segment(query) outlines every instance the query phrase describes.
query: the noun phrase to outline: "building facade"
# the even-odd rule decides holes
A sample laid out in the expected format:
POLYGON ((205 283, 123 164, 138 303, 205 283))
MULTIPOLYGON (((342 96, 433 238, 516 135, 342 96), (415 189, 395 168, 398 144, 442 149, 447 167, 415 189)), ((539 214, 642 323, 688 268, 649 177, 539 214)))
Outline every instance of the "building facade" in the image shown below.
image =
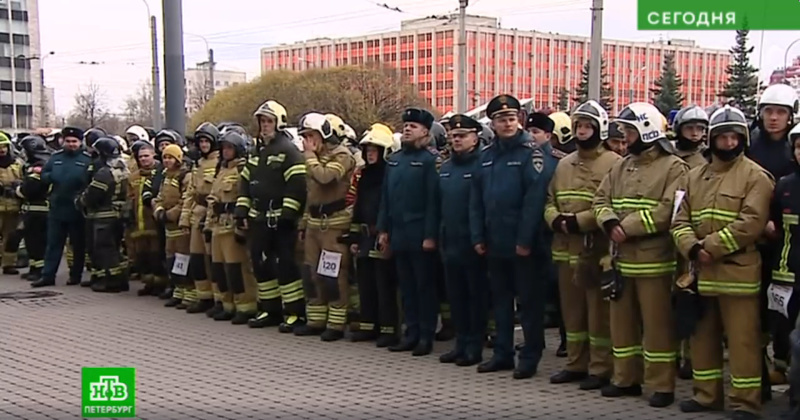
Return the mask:
POLYGON ((38 11, 38 0, 0 0, 0 127, 11 131, 31 128, 43 122, 43 107, 41 60, 38 11))
MULTIPOLYGON (((399 31, 356 37, 337 39, 325 38, 261 49, 261 74, 272 70, 285 69, 299 71, 309 68, 367 64, 374 63, 394 68, 413 83, 432 106, 444 112, 453 110, 457 102, 458 25, 457 15, 404 21, 399 31)), ((500 28, 497 18, 467 16, 466 31, 468 108, 477 107, 499 93, 510 93, 520 98, 532 98, 534 108, 556 108, 562 88, 569 90, 570 106, 574 106, 575 89, 581 81, 581 71, 590 53, 590 40, 586 37, 500 28)), ((725 50, 699 48, 691 41, 676 40, 650 43, 604 40, 603 53, 607 70, 607 80, 613 91, 612 115, 631 101, 649 101, 652 95, 649 89, 660 75, 664 54, 675 53, 677 71, 684 81, 683 92, 687 103, 695 103, 705 106, 718 102, 717 94, 727 81, 725 71, 731 55, 725 50)))
POLYGON ((212 74, 207 63, 198 63, 196 67, 185 70, 186 92, 186 109, 189 116, 203 107, 203 106, 211 97, 215 93, 230 87, 246 82, 246 73, 238 71, 220 70, 215 68, 212 74))
POLYGON ((777 69, 772 72, 769 85, 780 83, 785 83, 793 87, 798 93, 800 96, 800 55, 792 60, 792 62, 787 64, 786 68, 777 69))

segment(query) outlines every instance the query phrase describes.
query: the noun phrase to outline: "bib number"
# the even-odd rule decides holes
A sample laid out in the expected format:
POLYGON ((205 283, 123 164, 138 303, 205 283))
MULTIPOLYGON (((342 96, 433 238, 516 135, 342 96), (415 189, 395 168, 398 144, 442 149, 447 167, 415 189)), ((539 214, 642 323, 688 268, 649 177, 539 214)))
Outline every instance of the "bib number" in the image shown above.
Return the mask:
POLYGON ((190 256, 184 254, 176 253, 174 263, 171 272, 174 274, 181 276, 186 276, 188 272, 189 262, 190 256))
POLYGON ((317 269, 317 274, 328 277, 337 278, 339 274, 342 257, 341 253, 327 251, 323 250, 321 253, 317 269))
POLYGON ((788 308, 793 292, 793 288, 788 286, 772 284, 768 287, 767 293, 768 295, 768 309, 775 311, 780 313, 788 319, 789 317, 788 308))

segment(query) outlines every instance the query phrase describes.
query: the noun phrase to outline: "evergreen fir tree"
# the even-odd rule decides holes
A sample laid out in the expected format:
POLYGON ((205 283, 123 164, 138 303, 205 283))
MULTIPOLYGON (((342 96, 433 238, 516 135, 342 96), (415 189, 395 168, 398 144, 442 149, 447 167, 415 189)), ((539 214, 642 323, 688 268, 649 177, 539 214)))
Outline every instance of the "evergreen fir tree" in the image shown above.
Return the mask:
MULTIPOLYGON (((606 63, 604 59, 601 59, 601 85, 600 100, 598 101, 606 110, 610 110, 611 106, 613 103, 612 91, 608 77, 606 63)), ((590 60, 587 60, 581 72, 581 80, 579 84, 575 89, 575 95, 572 99, 578 104, 584 103, 588 100, 589 78, 590 60)))
POLYGON ((678 109, 683 105, 684 97, 681 91, 683 84, 682 80, 675 67, 675 58, 674 53, 668 53, 664 55, 664 60, 660 76, 654 83, 655 87, 649 90, 654 95, 653 102, 656 107, 664 115, 669 115, 669 111, 678 109))
POLYGON ((569 89, 562 87, 559 92, 557 108, 558 111, 565 111, 569 110, 569 89))
POLYGON ((733 61, 726 69, 729 78, 723 90, 717 95, 726 99, 727 103, 738 108, 749 118, 753 118, 756 113, 757 96, 760 84, 758 78, 758 69, 751 65, 750 60, 750 55, 753 51, 754 47, 747 47, 749 32, 749 28, 746 19, 743 28, 736 31, 736 44, 729 50, 733 57, 733 61))

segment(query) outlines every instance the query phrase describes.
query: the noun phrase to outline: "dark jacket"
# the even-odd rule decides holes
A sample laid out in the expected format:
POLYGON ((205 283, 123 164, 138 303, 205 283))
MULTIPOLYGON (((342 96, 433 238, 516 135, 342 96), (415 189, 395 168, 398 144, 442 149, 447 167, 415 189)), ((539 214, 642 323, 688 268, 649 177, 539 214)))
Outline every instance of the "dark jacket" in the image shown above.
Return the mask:
POLYGON ((462 154, 451 153, 450 158, 443 163, 439 174, 441 197, 441 219, 440 248, 444 259, 460 259, 477 257, 474 251, 470 236, 469 205, 474 173, 480 168, 478 158, 481 150, 477 147, 472 151, 462 154))
POLYGON ((91 164, 91 155, 84 150, 70 151, 63 149, 54 153, 45 165, 41 175, 42 182, 52 186, 49 198, 50 206, 49 217, 57 220, 66 221, 78 220, 83 217, 75 204, 75 200, 88 183, 88 171, 91 164))

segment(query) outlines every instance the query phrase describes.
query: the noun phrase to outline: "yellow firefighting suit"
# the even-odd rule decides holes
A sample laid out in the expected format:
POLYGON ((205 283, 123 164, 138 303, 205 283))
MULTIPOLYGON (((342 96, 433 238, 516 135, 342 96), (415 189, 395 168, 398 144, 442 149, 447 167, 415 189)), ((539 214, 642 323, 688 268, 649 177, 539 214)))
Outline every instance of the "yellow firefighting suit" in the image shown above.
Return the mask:
POLYGON ((126 246, 128 251, 128 256, 144 284, 140 295, 158 294, 166 285, 166 278, 159 257, 158 228, 154 219, 152 208, 145 205, 142 195, 146 181, 152 179, 155 174, 155 168, 138 168, 130 174, 128 189, 128 201, 132 209, 133 219, 127 230, 126 246))
POLYGON ((761 406, 762 350, 761 345, 759 307, 761 257, 755 246, 756 240, 761 236, 769 217, 769 206, 774 183, 770 176, 756 163, 742 155, 729 162, 724 162, 714 157, 711 163, 690 171, 686 197, 681 203, 672 228, 672 233, 680 253, 697 267, 696 289, 703 298, 702 315, 691 338, 695 401, 704 407, 721 409, 724 404, 723 381, 723 333, 727 335, 732 389, 730 395, 731 409, 759 413, 761 406), (701 249, 710 254, 713 262, 705 265, 696 260, 701 249))
POLYGON ((2 265, 3 269, 14 269, 16 264, 18 243, 14 244, 12 238, 17 230, 20 219, 19 217, 21 205, 21 200, 16 194, 16 186, 21 183, 23 178, 21 161, 15 158, 12 153, 10 142, 0 143, 0 147, 4 146, 8 149, 6 156, 0 158, 0 192, 0 235, 2 235, 3 244, 2 265))
POLYGON ((628 238, 618 246, 617 268, 624 281, 624 289, 619 299, 610 303, 611 334, 614 359, 614 373, 612 383, 621 388, 643 384, 651 392, 674 393, 677 355, 672 318, 671 298, 673 278, 676 267, 675 249, 669 233, 676 191, 685 189, 688 167, 681 159, 664 151, 660 145, 656 144, 637 155, 629 155, 612 168, 595 195, 593 206, 598 225, 606 227, 620 226, 628 238), (645 364, 643 373, 641 359, 643 354, 645 364))
POLYGON ((348 246, 339 242, 339 238, 350 230, 351 213, 347 208, 345 199, 349 188, 350 179, 355 168, 355 160, 349 150, 343 145, 331 146, 326 144, 321 146, 322 150, 319 154, 310 150, 303 151, 306 158, 307 190, 307 206, 303 221, 306 229, 305 238, 305 264, 309 268, 314 287, 312 293, 307 292, 309 298, 306 311, 308 328, 317 329, 329 328, 333 330, 342 331, 346 322, 349 300, 349 284, 348 273, 350 265, 350 258, 348 246), (322 252, 332 257, 333 262, 338 259, 338 272, 336 278, 324 277, 317 273, 322 252))
POLYGON ((594 193, 613 165, 621 159, 617 154, 601 145, 593 150, 579 149, 566 157, 559 164, 549 187, 547 204, 545 210, 545 220, 554 231, 552 246, 553 261, 559 265, 559 286, 563 320, 566 331, 568 356, 565 370, 569 372, 586 373, 605 379, 610 379, 613 365, 609 321, 609 305, 601 296, 599 280, 600 258, 608 252, 608 241, 598 226, 591 208, 594 193), (564 233, 561 221, 569 232, 564 233))
POLYGON ((154 213, 155 217, 161 216, 165 226, 166 244, 166 270, 174 288, 172 300, 166 304, 184 309, 198 300, 194 284, 186 275, 176 274, 175 269, 176 254, 188 259, 189 251, 189 234, 183 230, 189 230, 189 213, 184 210, 184 202, 190 199, 189 192, 192 176, 185 167, 177 169, 164 169, 162 184, 158 195, 153 201, 154 213))
POLYGON ((208 210, 205 229, 212 232, 211 241, 211 276, 217 285, 223 307, 223 313, 236 314, 237 324, 243 324, 256 315, 257 295, 257 285, 248 253, 244 232, 237 231, 234 216, 234 212, 239 191, 240 171, 243 167, 244 159, 240 158, 222 164, 215 178, 208 197, 208 210))
MULTIPOLYGON (((191 199, 186 202, 187 207, 185 211, 189 213, 191 226, 190 239, 190 254, 189 277, 194 283, 199 301, 210 301, 216 297, 220 297, 209 276, 211 268, 210 247, 205 243, 203 229, 206 221, 207 201, 215 176, 216 167, 219 157, 219 151, 211 151, 208 155, 199 159, 194 165, 192 171, 192 182, 189 195, 191 199)), ((201 311, 190 307, 189 312, 201 311)), ((204 311, 209 308, 197 307, 204 311)))

